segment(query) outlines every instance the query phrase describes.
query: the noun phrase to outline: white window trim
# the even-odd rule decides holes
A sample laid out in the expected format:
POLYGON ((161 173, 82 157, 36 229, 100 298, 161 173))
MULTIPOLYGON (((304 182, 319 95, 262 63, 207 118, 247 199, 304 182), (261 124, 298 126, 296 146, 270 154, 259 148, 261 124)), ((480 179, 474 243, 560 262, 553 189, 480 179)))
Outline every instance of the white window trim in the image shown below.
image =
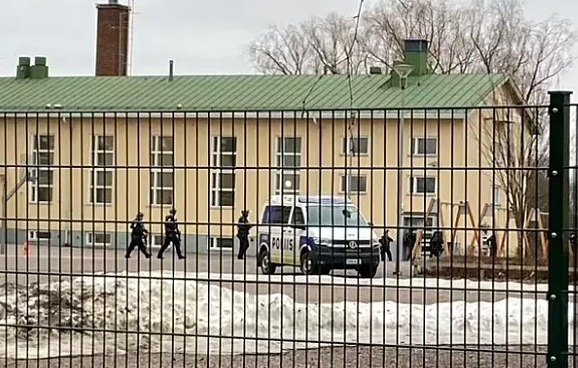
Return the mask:
MULTIPOLYGON (((97 177, 99 172, 107 173, 108 172, 112 173, 112 181, 114 184, 114 172, 115 170, 103 167, 92 167, 93 176, 90 185, 90 190, 92 194, 92 199, 89 194, 89 203, 92 205, 103 205, 101 206, 111 205, 114 201, 114 197, 113 184, 109 185, 98 185, 98 181, 97 177), (110 202, 96 202, 97 195, 97 191, 100 189, 110 189, 111 193, 110 202)), ((98 139, 107 137, 108 136, 94 135, 92 142, 92 154, 93 162, 98 163, 98 154, 104 154, 106 158, 106 154, 113 154, 113 162, 114 160, 114 149, 110 150, 106 150, 106 146, 104 150, 98 149, 98 139)))
POLYGON ((112 233, 108 232, 107 233, 99 231, 87 231, 86 234, 86 244, 89 246, 101 246, 108 247, 112 245, 112 233), (108 236, 110 240, 109 241, 108 243, 97 243, 91 242, 91 235, 97 236, 95 235, 104 235, 108 236))
MULTIPOLYGON (((437 157, 439 149, 438 148, 438 138, 433 136, 422 136, 420 137, 411 137, 411 143, 410 148, 411 150, 410 154, 411 156, 426 157, 437 157), (429 140, 427 139, 431 139, 435 140, 435 153, 420 153, 418 152, 419 146, 419 141, 422 140, 429 140)), ((424 145, 425 148, 428 145, 424 145)))
POLYGON ((363 139, 367 140, 367 152, 356 152, 353 156, 350 151, 351 147, 350 148, 351 142, 351 137, 344 136, 341 140, 340 150, 340 154, 343 156, 361 157, 365 156, 369 156, 369 153, 371 149, 370 146, 370 141, 369 136, 356 136, 352 138, 355 139, 361 140, 363 139), (345 147, 347 151, 343 153, 343 151, 344 146, 345 147))
POLYGON ((149 243, 149 247, 152 249, 159 249, 162 247, 164 240, 164 235, 162 234, 149 234, 149 240, 148 238, 149 243), (156 243, 155 240, 155 238, 159 238, 160 239, 160 243, 156 243))
POLYGON ((503 205, 502 201, 503 193, 500 186, 498 185, 492 185, 492 190, 490 194, 490 198, 489 202, 492 207, 500 207, 503 205), (496 197, 496 190, 498 195, 496 197))
POLYGON ((210 238, 209 249, 212 250, 233 251, 235 245, 235 241, 233 237, 229 238, 230 237, 217 237, 211 236, 210 238), (218 239, 229 239, 233 242, 231 247, 222 247, 218 246, 218 239))
MULTIPOLYGON (((51 197, 54 197, 54 171, 51 167, 53 163, 52 161, 50 165, 41 165, 44 166, 49 166, 50 168, 43 167, 41 168, 37 168, 38 162, 39 162, 38 157, 40 153, 52 153, 54 158, 55 149, 40 149, 40 142, 39 137, 44 136, 48 136, 55 140, 54 135, 48 134, 39 134, 37 133, 32 136, 32 141, 31 145, 32 149, 32 163, 34 166, 29 171, 35 179, 29 182, 33 189, 30 192, 30 202, 37 204, 49 204, 53 201, 42 201, 38 200, 38 196, 39 188, 51 188, 51 197), (40 184, 39 180, 40 178, 39 172, 52 172, 52 184, 40 184), (36 148, 34 147, 36 142, 36 148)), ((56 142, 54 142, 55 146, 56 142)))
MULTIPOLYGON (((211 170, 211 207, 216 208, 233 208, 235 205, 219 205, 220 196, 220 192, 231 192, 235 193, 236 182, 236 169, 223 169, 220 168, 211 170), (219 174, 234 174, 233 188, 225 188, 221 187, 220 178, 219 174), (213 179, 214 176, 217 179, 213 179)), ((221 159, 223 154, 234 156, 236 161, 237 155, 237 151, 221 151, 220 138, 235 138, 235 145, 237 142, 237 137, 233 136, 213 136, 211 140, 212 146, 213 144, 212 151, 211 164, 214 164, 212 159, 216 158, 217 162, 216 166, 219 167, 221 164, 221 159)))
POLYGON ((340 177, 339 178, 339 193, 341 194, 345 194, 349 193, 348 187, 350 184, 349 180, 345 179, 346 188, 345 189, 342 187, 343 179, 349 177, 353 178, 354 177, 361 177, 365 178, 366 182, 365 189, 364 191, 351 191, 351 193, 360 194, 367 194, 368 192, 367 188, 369 184, 367 175, 363 173, 353 173, 349 174, 341 173, 340 177))
POLYGON ((166 151, 162 150, 161 138, 168 138, 173 139, 173 136, 164 136, 156 135, 152 137, 152 143, 151 154, 153 157, 153 161, 150 166, 151 180, 150 186, 153 193, 151 203, 152 206, 173 206, 174 202, 175 192, 174 184, 169 187, 157 186, 158 176, 164 173, 169 173, 173 174, 173 183, 175 178, 175 174, 173 169, 159 165, 161 155, 172 154, 174 163, 174 148, 170 151, 166 151), (172 190, 172 201, 168 204, 160 203, 158 193, 158 191, 163 191, 166 190, 172 190))
POLYGON ((288 138, 293 139, 299 139, 302 144, 302 138, 298 136, 278 136, 276 140, 276 148, 275 161, 276 167, 274 179, 275 193, 279 195, 282 191, 285 194, 297 194, 301 191, 299 189, 295 189, 295 184, 291 188, 287 188, 284 186, 285 180, 280 180, 279 181, 279 177, 282 179, 287 175, 296 176, 300 185, 301 177, 301 169, 283 169, 278 167, 279 163, 283 164, 283 157, 298 157, 302 158, 302 152, 294 152, 290 153, 282 151, 280 151, 282 146, 281 144, 283 140, 288 138))
POLYGON ((408 184, 407 188, 408 192, 409 195, 426 196, 436 196, 438 192, 439 180, 437 176, 436 176, 414 175, 416 176, 410 176, 408 179, 408 184), (435 188, 434 192, 417 192, 417 179, 421 179, 421 178, 425 179, 432 178, 430 179, 435 179, 435 188), (412 188, 412 180, 413 182, 413 191, 412 188))

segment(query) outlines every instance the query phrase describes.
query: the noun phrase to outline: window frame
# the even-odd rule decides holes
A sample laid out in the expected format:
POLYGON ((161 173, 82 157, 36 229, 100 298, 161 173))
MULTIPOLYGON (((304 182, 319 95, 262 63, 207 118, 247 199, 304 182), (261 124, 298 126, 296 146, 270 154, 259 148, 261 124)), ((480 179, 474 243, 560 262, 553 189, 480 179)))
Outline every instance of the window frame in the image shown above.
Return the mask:
POLYGON ((439 184, 437 176, 431 176, 421 175, 417 176, 409 176, 408 195, 431 196, 436 196, 438 193, 438 186, 439 184), (421 192, 417 192, 418 185, 417 181, 420 179, 424 179, 426 182, 424 182, 424 189, 427 188, 427 183, 427 179, 434 179, 434 192, 428 192, 427 191, 421 192))
POLYGON ((302 147, 303 141, 301 136, 278 136, 276 140, 277 147, 275 153, 275 173, 274 180, 275 194, 299 194, 301 187, 301 167, 303 155, 302 152, 302 147), (285 157, 290 157, 299 158, 299 164, 298 168, 285 169, 283 165, 285 157), (300 149, 299 152, 295 151, 286 151, 285 149, 286 145, 284 140, 288 139, 298 140, 300 149), (295 176, 295 181, 291 188, 285 188, 285 176, 295 176), (296 181, 297 187, 295 184, 296 181))
POLYGON ((210 173, 211 177, 211 192, 210 205, 214 208, 232 208, 235 206, 236 194, 236 177, 237 155, 237 136, 213 136, 211 140, 212 147, 211 150, 211 167, 216 166, 212 168, 210 173), (228 174, 232 175, 233 184, 231 188, 222 187, 220 174, 228 174), (231 168, 224 169, 221 167, 223 156, 233 156, 236 164, 231 168), (222 139, 234 139, 234 151, 222 151, 222 139), (233 193, 233 203, 223 205, 221 200, 223 192, 233 193))
POLYGON ((209 250, 231 251, 233 251, 235 245, 235 241, 233 237, 220 237, 212 236, 210 237, 209 246, 209 250), (231 241, 231 246, 219 246, 219 241, 223 241, 224 240, 231 241))
POLYGON ((55 149, 55 135, 46 133, 40 134, 36 133, 32 135, 32 169, 28 170, 27 176, 31 174, 34 180, 30 181, 30 191, 29 202, 36 204, 51 204, 54 199, 54 170, 52 167, 54 163, 55 149), (40 200, 38 195, 41 188, 48 189, 50 190, 49 194, 50 200, 40 200), (40 184, 40 172, 48 172, 50 177, 50 184, 40 184), (49 164, 40 164, 39 158, 41 154, 48 154, 49 160, 49 164), (48 137, 48 148, 40 148, 40 141, 41 137, 48 137))
POLYGON ((429 157, 437 157, 439 149, 438 148, 438 138, 430 136, 424 136, 420 137, 411 137, 411 150, 410 155, 414 156, 429 157), (435 153, 427 153, 427 140, 434 140, 435 153), (420 140, 425 140, 424 146, 425 152, 421 153, 419 151, 419 144, 420 140))
POLYGON ((153 135, 151 138, 151 146, 150 153, 151 157, 150 170, 150 206, 173 206, 175 199, 175 183, 174 160, 174 136, 158 135, 153 135), (156 185, 160 176, 162 180, 162 176, 168 173, 172 174, 171 186, 162 186, 156 185), (165 155, 171 155, 173 164, 170 169, 162 165, 162 158, 165 155), (162 194, 166 191, 170 191, 171 195, 171 199, 170 203, 162 203, 161 199, 165 197, 162 194), (167 139, 171 141, 172 150, 163 150, 162 140, 167 139))
POLYGON ((361 136, 351 137, 343 136, 341 141, 340 152, 341 156, 354 157, 358 157, 369 156, 370 148, 370 141, 369 136, 361 136), (366 140, 367 142, 366 146, 367 148, 366 152, 355 152, 353 155, 350 150, 351 139, 358 140, 358 144, 360 147, 359 140, 366 140))
POLYGON ((340 174, 339 185, 339 193, 344 194, 350 193, 361 194, 368 194, 368 178, 366 174, 340 174), (349 191, 349 186, 351 186, 350 180, 353 180, 353 178, 358 178, 358 183, 361 178, 365 181, 365 189, 361 191, 362 190, 353 190, 349 191), (345 183, 345 188, 344 186, 345 183))
POLYGON ((110 247, 112 244, 112 233, 110 232, 98 231, 94 230, 96 231, 86 231, 86 245, 91 246, 95 246, 110 247), (96 235, 104 235, 106 239, 107 237, 108 239, 108 244, 107 242, 101 243, 102 242, 94 243, 96 242, 91 242, 91 240, 95 240, 96 235))
POLYGON ((492 187, 492 191, 490 194, 490 205, 493 207, 502 207, 503 203, 502 202, 502 194, 501 187, 498 185, 493 185, 492 187))
POLYGON ((114 165, 114 136, 108 135, 93 135, 91 151, 92 165, 89 193, 89 203, 93 205, 111 205, 114 201, 113 197, 114 193, 113 187, 114 183, 114 170, 107 168, 106 157, 110 154, 112 159, 111 161, 114 165), (99 202, 95 200, 99 197, 97 194, 99 190, 105 190, 105 200, 106 198, 106 191, 110 190, 109 202, 99 202), (105 180, 103 185, 98 184, 98 173, 104 173, 105 180), (106 150, 106 138, 112 138, 112 146, 111 150, 106 150), (99 138, 103 138, 105 147, 102 151, 98 146, 99 138), (111 184, 107 186, 106 181, 107 172, 111 174, 111 184), (105 160, 102 164, 98 162, 100 154, 104 155, 105 160))

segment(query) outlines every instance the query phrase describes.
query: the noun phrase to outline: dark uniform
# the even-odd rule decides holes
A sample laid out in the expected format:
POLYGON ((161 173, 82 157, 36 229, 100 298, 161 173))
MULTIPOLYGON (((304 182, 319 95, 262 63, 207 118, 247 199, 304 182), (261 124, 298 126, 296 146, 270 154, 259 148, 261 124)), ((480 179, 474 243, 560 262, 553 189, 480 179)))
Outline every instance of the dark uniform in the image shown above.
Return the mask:
POLYGON ((379 242, 381 245, 380 249, 381 251, 381 257, 384 262, 386 258, 386 254, 388 259, 391 263, 392 259, 392 255, 390 247, 391 242, 393 242, 393 240, 388 234, 389 230, 386 230, 382 237, 380 238, 379 242))
POLYGON ((170 214, 165 217, 165 238, 164 243, 159 251, 157 258, 161 259, 163 258, 163 254, 168 247, 172 243, 177 253, 179 259, 183 259, 186 257, 182 254, 181 245, 181 235, 175 215, 176 213, 176 209, 171 209, 170 214))
POLYGON ((576 234, 574 233, 572 233, 569 238, 570 243, 572 251, 573 252, 575 257, 576 257, 576 243, 577 245, 576 234))
POLYGON ((150 258, 150 254, 148 252, 145 244, 148 233, 142 222, 144 215, 139 212, 135 220, 131 223, 130 228, 132 229, 131 234, 131 241, 126 253, 125 258, 129 258, 133 250, 137 247, 143 253, 146 258, 150 258))
POLYGON ((439 257, 443 252, 444 241, 443 237, 443 233, 440 231, 436 231, 432 234, 432 238, 430 240, 430 258, 433 258, 434 256, 439 258, 439 257))
POLYGON ((487 243, 491 253, 492 258, 496 258, 497 254, 497 243, 496 238, 494 233, 492 233, 487 239, 487 243))
POLYGON ((416 235, 413 229, 408 229, 408 230, 405 234, 403 240, 403 260, 406 261, 410 259, 412 255, 412 251, 416 241, 416 235))
POLYGON ((249 223, 248 216, 250 211, 244 210, 240 212, 242 214, 238 221, 238 226, 237 235, 236 235, 239 240, 239 248, 238 259, 244 259, 245 254, 249 247, 249 232, 252 227, 249 223))

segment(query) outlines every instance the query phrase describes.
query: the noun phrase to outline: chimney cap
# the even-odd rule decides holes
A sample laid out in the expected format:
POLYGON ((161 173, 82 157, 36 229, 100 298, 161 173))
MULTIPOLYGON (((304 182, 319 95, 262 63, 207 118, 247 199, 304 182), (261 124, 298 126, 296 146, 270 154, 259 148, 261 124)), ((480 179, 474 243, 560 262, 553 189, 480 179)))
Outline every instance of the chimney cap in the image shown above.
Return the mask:
POLYGON ((428 50, 428 41, 424 39, 407 39, 404 41, 404 45, 405 51, 423 52, 427 52, 428 50))
POLYGON ((382 70, 381 67, 377 66, 371 66, 369 70, 369 74, 374 74, 374 75, 378 74, 382 74, 382 70))

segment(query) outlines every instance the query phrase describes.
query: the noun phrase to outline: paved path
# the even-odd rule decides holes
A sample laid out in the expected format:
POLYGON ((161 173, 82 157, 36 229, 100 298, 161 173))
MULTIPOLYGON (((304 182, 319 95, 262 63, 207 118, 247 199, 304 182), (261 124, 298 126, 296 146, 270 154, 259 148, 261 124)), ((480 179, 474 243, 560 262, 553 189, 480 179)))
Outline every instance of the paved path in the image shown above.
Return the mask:
POLYGON ((115 273, 126 271, 131 272, 163 271, 169 274, 185 272, 188 278, 207 279, 207 273, 211 274, 211 283, 249 293, 285 293, 298 302, 329 302, 354 301, 363 302, 398 301, 404 303, 423 303, 427 304, 465 300, 473 302, 480 301, 498 301, 507 297, 544 298, 536 292, 517 292, 466 290, 428 288, 408 285, 409 264, 402 263, 402 277, 393 276, 394 264, 389 262, 387 271, 381 264, 377 275, 372 281, 364 280, 365 283, 374 282, 379 285, 344 285, 343 278, 346 277, 348 282, 357 283, 357 273, 353 271, 335 271, 332 277, 325 278, 323 284, 310 282, 294 268, 286 267, 276 273, 283 275, 275 281, 263 280, 264 276, 258 277, 259 272, 255 258, 249 257, 245 260, 238 260, 226 251, 207 254, 189 254, 185 261, 173 258, 170 249, 163 261, 154 258, 148 259, 134 255, 132 259, 126 260, 122 251, 103 249, 92 250, 76 248, 57 248, 39 247, 31 250, 28 256, 23 255, 20 248, 16 254, 14 247, 8 254, 0 256, 0 284, 17 282, 20 286, 35 282, 57 281, 59 277, 66 278, 76 275, 98 272, 115 273), (384 277, 388 279, 388 286, 384 286, 384 277))

